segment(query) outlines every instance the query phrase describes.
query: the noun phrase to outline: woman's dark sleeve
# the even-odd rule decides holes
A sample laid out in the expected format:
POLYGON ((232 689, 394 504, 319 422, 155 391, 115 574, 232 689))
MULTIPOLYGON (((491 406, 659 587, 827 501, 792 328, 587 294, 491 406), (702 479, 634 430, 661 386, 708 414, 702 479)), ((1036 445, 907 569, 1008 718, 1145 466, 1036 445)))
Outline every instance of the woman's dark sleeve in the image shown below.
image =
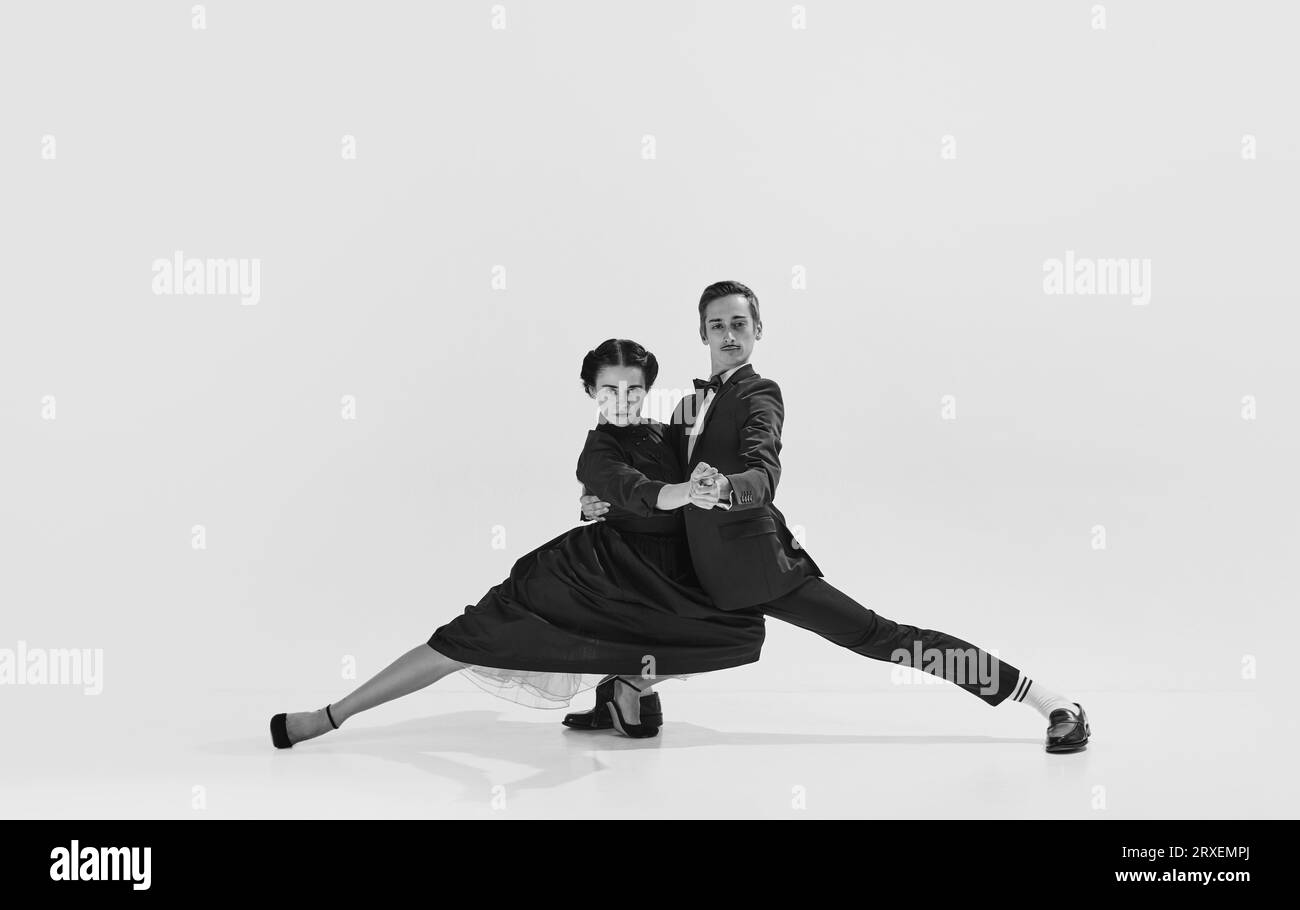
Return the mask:
POLYGON ((630 465, 617 441, 607 433, 591 430, 578 462, 577 478, 603 500, 639 516, 648 517, 661 511, 657 509, 659 491, 668 484, 663 481, 652 480, 630 465))

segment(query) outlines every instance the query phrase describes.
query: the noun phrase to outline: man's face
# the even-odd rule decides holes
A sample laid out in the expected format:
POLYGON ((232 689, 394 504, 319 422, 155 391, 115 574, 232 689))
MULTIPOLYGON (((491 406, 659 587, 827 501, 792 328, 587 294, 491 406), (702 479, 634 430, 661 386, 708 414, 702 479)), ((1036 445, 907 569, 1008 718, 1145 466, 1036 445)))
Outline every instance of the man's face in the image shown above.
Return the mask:
POLYGON ((761 337, 761 324, 755 324, 752 318, 749 303, 743 295, 735 294, 713 300, 706 306, 702 336, 710 348, 712 362, 718 372, 724 372, 749 360, 755 342, 761 337))

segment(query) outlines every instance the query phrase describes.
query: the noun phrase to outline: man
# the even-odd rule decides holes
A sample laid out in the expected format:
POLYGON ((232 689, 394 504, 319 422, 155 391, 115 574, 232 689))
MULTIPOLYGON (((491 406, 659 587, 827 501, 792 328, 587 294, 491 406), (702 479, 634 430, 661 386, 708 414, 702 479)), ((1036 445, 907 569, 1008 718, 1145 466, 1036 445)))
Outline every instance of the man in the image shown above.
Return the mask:
MULTIPOLYGON (((763 332, 758 299, 753 291, 738 282, 719 282, 706 287, 698 304, 700 338, 710 351, 710 380, 696 380, 696 396, 682 399, 673 416, 666 438, 675 445, 684 466, 684 479, 694 480, 693 505, 684 509, 690 553, 701 585, 721 610, 753 609, 808 630, 864 656, 915 667, 953 682, 993 707, 1008 699, 1031 704, 1048 720, 1046 750, 1055 754, 1084 750, 1091 734, 1084 708, 1023 675, 1017 668, 948 633, 896 623, 866 608, 826 582, 810 555, 796 544, 774 499, 781 471, 779 458, 784 407, 778 383, 757 373, 749 360, 763 332)), ((565 725, 587 729, 606 729, 611 687, 601 686, 594 711, 566 716, 565 725)), ((592 494, 581 497, 584 519, 599 519, 610 506, 592 494)), ((662 722, 657 693, 639 702, 652 721, 662 722)))

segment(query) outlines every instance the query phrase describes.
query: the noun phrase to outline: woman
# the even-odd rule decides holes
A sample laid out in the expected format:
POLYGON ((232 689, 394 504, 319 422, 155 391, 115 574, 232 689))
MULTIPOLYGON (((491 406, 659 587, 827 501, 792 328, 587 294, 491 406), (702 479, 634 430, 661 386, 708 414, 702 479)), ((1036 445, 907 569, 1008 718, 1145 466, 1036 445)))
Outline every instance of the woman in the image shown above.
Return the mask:
MULTIPOLYGON (((317 711, 275 715, 271 721, 272 742, 281 749, 337 728, 352 715, 425 687, 459 669, 493 693, 533 706, 557 706, 610 673, 603 686, 613 688, 609 711, 613 728, 625 736, 655 736, 660 726, 640 709, 653 706, 647 691, 656 679, 734 667, 758 661, 764 637, 764 618, 758 611, 721 611, 698 586, 691 564, 681 509, 713 505, 700 488, 712 482, 717 470, 701 467, 689 482, 674 482, 683 472, 675 451, 664 441, 664 424, 642 417, 641 408, 659 370, 655 356, 633 341, 612 338, 586 354, 580 375, 584 390, 600 407, 599 425, 589 432, 577 468, 578 479, 612 506, 604 520, 571 529, 518 559, 506 580, 489 590, 476 604, 343 699, 317 711)), ((588 727, 604 726, 595 717, 588 727)))

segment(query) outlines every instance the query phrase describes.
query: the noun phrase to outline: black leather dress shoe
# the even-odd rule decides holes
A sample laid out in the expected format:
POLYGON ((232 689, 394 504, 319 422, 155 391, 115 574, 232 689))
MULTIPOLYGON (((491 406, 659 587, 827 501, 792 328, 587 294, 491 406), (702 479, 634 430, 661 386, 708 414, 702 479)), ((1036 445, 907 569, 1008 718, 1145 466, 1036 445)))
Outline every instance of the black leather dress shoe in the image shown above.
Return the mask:
MULTIPOLYGON (((605 730, 614 729, 608 706, 614 700, 614 678, 612 677, 596 687, 596 706, 590 711, 566 714, 563 725, 574 729, 587 730, 605 730)), ((658 693, 654 692, 640 699, 640 709, 642 724, 656 728, 662 726, 662 708, 658 693)))
POLYGON ((1090 734, 1090 727, 1086 713, 1080 704, 1076 702, 1077 712, 1069 709, 1058 709, 1050 712, 1046 741, 1046 751, 1050 753, 1070 753, 1084 750, 1089 742, 1090 734))

